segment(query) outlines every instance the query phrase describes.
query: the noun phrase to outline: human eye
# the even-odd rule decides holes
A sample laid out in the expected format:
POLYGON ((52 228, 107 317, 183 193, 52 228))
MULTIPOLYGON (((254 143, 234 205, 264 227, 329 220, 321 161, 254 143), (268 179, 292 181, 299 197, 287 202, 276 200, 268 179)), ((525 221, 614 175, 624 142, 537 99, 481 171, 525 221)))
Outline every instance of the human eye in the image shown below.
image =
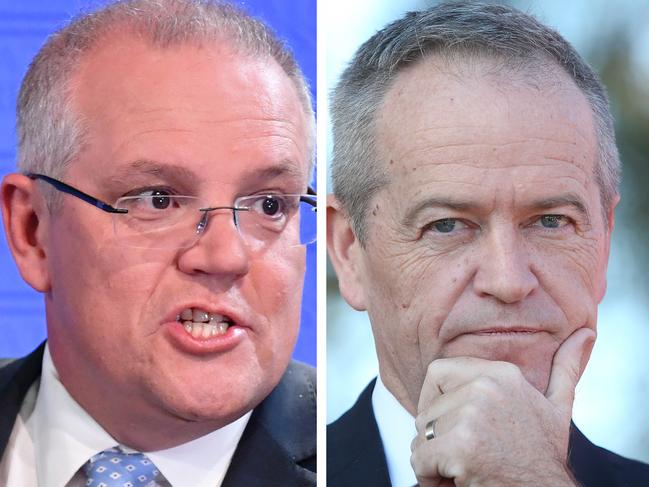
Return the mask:
POLYGON ((538 227, 543 229, 548 230, 560 229, 570 224, 571 222, 570 218, 564 215, 556 214, 546 214, 538 217, 534 219, 531 226, 538 227))
POLYGON ((262 195, 245 198, 243 202, 248 209, 258 215, 270 220, 279 220, 287 217, 294 211, 295 203, 291 200, 296 199, 286 195, 274 195, 262 195))
POLYGON ((117 204, 127 208, 132 217, 147 219, 158 218, 185 207, 188 203, 185 197, 176 195, 172 189, 165 187, 152 187, 148 188, 141 188, 131 191, 119 200, 117 204))
POLYGON ((445 218, 437 220, 428 223, 424 228, 424 232, 430 232, 438 234, 451 234, 468 228, 468 225, 461 220, 454 218, 445 218))

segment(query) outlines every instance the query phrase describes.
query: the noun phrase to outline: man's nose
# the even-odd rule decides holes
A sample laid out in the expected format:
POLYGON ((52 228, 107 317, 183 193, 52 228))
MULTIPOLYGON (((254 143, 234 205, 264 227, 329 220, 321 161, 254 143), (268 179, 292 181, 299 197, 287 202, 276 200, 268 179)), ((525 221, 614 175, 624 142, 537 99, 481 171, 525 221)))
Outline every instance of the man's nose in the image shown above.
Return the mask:
POLYGON ((208 274, 230 276, 233 280, 249 272, 250 262, 249 250, 234 223, 232 211, 214 211, 207 216, 206 225, 197 241, 192 247, 182 250, 179 260, 179 268, 184 272, 191 274, 208 274))
POLYGON ((521 301, 536 289, 539 284, 537 277, 533 271, 530 250, 520 234, 514 228, 508 229, 494 229, 485 235, 480 251, 478 267, 474 280, 474 287, 476 292, 481 295, 491 296, 502 302, 509 304, 521 301))

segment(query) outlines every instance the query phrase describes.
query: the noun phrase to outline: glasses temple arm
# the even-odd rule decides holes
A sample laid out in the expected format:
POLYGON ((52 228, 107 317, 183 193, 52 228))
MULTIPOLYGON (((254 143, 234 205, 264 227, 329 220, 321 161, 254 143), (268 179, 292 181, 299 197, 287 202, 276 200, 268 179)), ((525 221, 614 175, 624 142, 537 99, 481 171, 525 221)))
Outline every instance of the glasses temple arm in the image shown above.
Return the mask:
MULTIPOLYGON (((307 196, 301 196, 300 199, 301 202, 304 202, 314 207, 318 206, 317 205, 316 200, 315 198, 310 198, 307 196)), ((315 190, 310 186, 307 189, 307 193, 308 195, 317 196, 317 194, 315 190)))
POLYGON ((24 174, 31 179, 35 180, 40 179, 50 184, 60 191, 74 196, 104 211, 111 213, 128 213, 127 209, 114 208, 113 206, 99 200, 65 183, 58 180, 42 174, 30 173, 24 174))

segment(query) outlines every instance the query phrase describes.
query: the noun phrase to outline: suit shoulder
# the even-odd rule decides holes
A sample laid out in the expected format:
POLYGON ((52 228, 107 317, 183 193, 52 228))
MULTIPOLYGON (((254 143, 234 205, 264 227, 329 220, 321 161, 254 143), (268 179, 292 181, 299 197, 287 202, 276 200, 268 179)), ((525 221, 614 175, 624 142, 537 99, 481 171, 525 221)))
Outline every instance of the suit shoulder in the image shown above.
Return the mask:
POLYGON ((29 355, 20 359, 10 360, 5 360, 0 367, 0 413, 0 457, 1 457, 7 444, 11 432, 17 415, 24 399, 30 387, 40 376, 44 344, 43 344, 29 355))
POLYGON ((315 418, 315 411, 317 388, 315 368, 303 363, 296 361, 291 361, 279 383, 268 397, 266 402, 276 408, 284 411, 288 411, 298 409, 303 412, 311 412, 315 418))
POLYGON ((341 487, 350 487, 358 485, 371 485, 375 487, 390 487, 390 482, 388 469, 382 442, 372 407, 371 400, 374 383, 372 381, 361 394, 355 404, 337 420, 327 426, 327 461, 328 483, 341 487))
POLYGON ((293 360, 289 364, 280 384, 285 381, 290 387, 303 389, 315 397, 317 380, 316 377, 316 369, 313 367, 305 363, 293 360))
POLYGON ((256 411, 255 419, 266 428, 283 448, 291 452, 291 456, 315 467, 316 443, 316 373, 314 367, 292 360, 279 383, 256 411))
POLYGON ((569 457, 573 472, 579 481, 586 487, 621 487, 641 485, 649 485, 649 465, 640 461, 629 459, 598 446, 590 441, 574 426, 571 430, 571 437, 569 457))
POLYGON ((370 436, 374 438, 378 437, 378 427, 374 418, 373 411, 371 404, 371 396, 374 384, 373 381, 359 396, 355 404, 336 420, 327 425, 328 447, 331 446, 331 454, 343 450, 351 444, 358 442, 361 436, 370 436))
POLYGON ((592 445, 597 450, 599 458, 599 463, 606 466, 610 473, 611 481, 607 486, 649 485, 649 464, 628 458, 622 456, 598 446, 592 445))
POLYGON ((28 387, 40 374, 44 346, 44 342, 30 354, 24 357, 7 359, 7 358, 0 359, 0 394, 5 393, 9 389, 16 390, 20 392, 26 392, 28 387))
POLYGON ((0 358, 0 370, 1 370, 12 362, 16 360, 17 359, 0 358))

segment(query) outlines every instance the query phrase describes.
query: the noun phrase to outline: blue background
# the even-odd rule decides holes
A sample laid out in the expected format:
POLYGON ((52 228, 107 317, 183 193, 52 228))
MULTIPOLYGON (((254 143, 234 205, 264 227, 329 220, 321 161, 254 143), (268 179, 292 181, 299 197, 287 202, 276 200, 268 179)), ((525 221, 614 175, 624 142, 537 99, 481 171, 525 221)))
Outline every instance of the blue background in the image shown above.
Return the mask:
MULTIPOLYGON (((61 27, 77 13, 98 7, 107 2, 103 1, 71 0, 30 0, 26 2, 0 0, 0 177, 15 170, 15 104, 20 84, 29 63, 49 34, 61 27)), ((24 283, 16 268, 6 243, 4 232, 0 232, 0 357, 16 357, 28 354, 46 337, 43 297, 24 283)), ((311 87, 312 94, 315 101, 316 65, 316 0, 255 0, 235 2, 253 15, 266 21, 292 49, 311 87)), ((305 278, 301 331, 294 354, 295 358, 316 365, 316 308, 315 245, 310 245, 307 254, 307 274, 305 278)))

